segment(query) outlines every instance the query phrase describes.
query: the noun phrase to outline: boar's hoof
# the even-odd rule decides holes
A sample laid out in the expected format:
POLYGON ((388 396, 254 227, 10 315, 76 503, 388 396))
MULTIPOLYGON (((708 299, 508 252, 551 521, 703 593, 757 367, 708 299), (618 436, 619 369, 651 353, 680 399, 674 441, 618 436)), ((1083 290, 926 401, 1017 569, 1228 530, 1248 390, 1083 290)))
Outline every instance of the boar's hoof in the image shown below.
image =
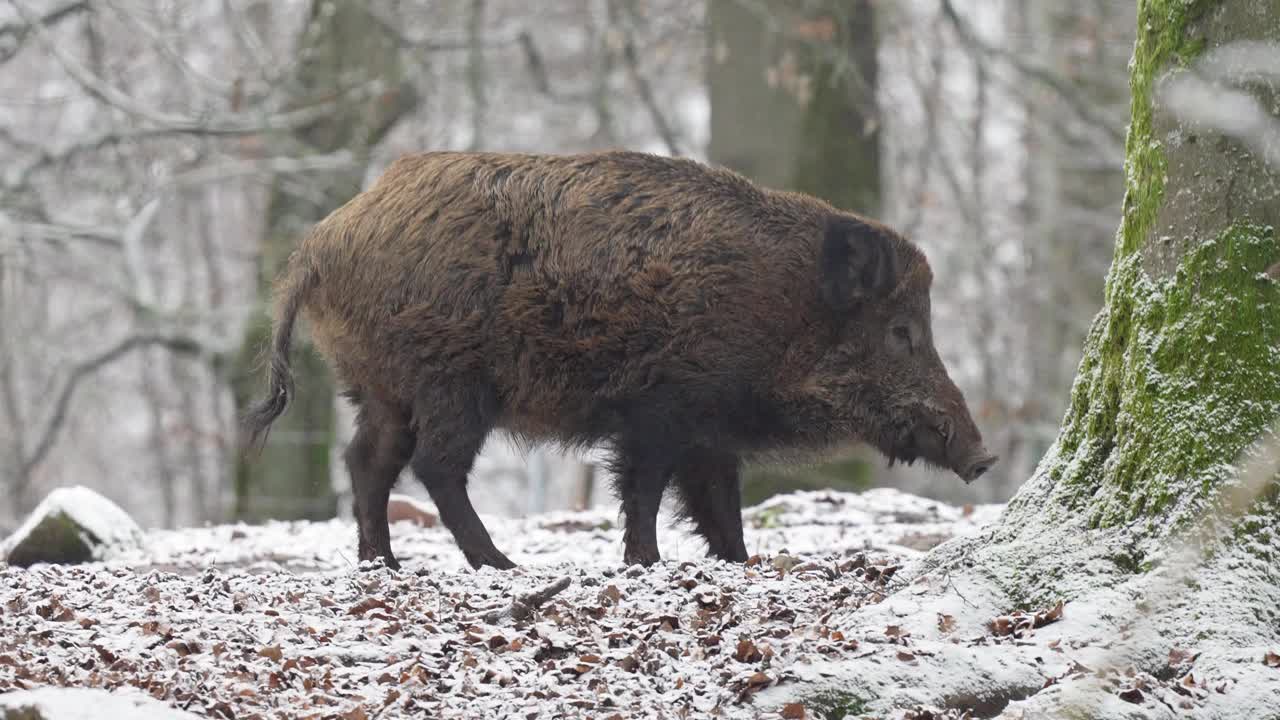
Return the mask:
POLYGON ((629 566, 640 565, 646 567, 650 566, 660 561, 660 556, 657 546, 643 547, 627 548, 624 553, 624 561, 629 566))
POLYGON ((367 572, 379 569, 384 567, 393 571, 398 571, 402 568, 399 562, 394 556, 388 555, 381 555, 367 559, 362 558, 358 566, 358 570, 367 572))
POLYGON ((489 566, 499 570, 508 570, 516 568, 516 564, 508 558, 501 552, 495 549, 491 549, 483 551, 468 551, 464 550, 464 554, 468 562, 472 568, 478 570, 483 566, 489 566))

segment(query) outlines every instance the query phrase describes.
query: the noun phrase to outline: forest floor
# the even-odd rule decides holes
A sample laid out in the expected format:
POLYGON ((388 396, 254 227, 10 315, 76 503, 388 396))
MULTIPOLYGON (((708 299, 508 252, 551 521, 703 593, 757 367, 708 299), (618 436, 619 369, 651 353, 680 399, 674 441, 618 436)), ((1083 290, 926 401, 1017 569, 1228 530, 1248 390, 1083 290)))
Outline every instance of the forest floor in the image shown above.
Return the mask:
MULTIPOLYGON (((623 566, 616 512, 553 513, 525 519, 485 518, 498 545, 522 568, 509 572, 467 568, 445 529, 398 522, 392 525, 393 546, 405 567, 399 573, 353 566, 355 530, 351 521, 227 525, 146 533, 134 547, 115 549, 101 562, 70 566, 0 567, 0 718, 17 700, 54 697, 21 692, 51 686, 151 695, 170 707, 204 717, 447 718, 621 718, 760 717, 751 700, 759 690, 792 681, 796 664, 875 651, 826 623, 835 613, 882 600, 896 586, 895 568, 945 539, 975 531, 998 515, 999 506, 956 508, 888 489, 859 494, 812 492, 780 496, 744 512, 750 563, 735 565, 705 559, 703 545, 683 527, 669 525, 662 534, 663 563, 647 569, 623 566), (503 613, 519 596, 568 584, 532 613, 503 613)), ((819 709, 788 705, 771 716, 820 717, 819 709)), ((894 647, 887 662, 911 662, 909 649, 894 647)))

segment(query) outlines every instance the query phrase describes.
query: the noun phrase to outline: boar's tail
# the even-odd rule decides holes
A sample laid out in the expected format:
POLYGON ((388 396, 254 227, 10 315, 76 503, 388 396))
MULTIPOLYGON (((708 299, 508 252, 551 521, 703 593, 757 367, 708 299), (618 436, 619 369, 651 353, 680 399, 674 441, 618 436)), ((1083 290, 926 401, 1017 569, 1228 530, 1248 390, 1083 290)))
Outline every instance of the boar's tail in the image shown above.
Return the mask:
POLYGON ((295 320, 306 298, 318 283, 320 277, 312 265, 296 252, 290 256, 285 270, 278 282, 275 291, 275 317, 271 338, 268 377, 268 393, 266 397, 246 410, 242 420, 242 429, 246 440, 245 447, 250 450, 260 451, 265 441, 271 425, 287 408, 294 394, 294 385, 289 356, 295 320))

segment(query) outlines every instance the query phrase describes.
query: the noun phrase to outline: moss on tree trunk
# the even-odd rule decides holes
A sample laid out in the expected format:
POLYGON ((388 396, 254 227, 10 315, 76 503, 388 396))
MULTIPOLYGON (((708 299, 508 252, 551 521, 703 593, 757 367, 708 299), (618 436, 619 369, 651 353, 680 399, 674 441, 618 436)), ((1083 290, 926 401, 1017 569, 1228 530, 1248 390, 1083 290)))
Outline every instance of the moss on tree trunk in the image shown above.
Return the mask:
MULTIPOLYGON (((1145 519, 1154 533, 1175 528, 1229 479, 1239 455, 1280 413, 1280 287, 1263 272, 1280 257, 1275 228, 1280 201, 1274 171, 1234 140, 1180 122, 1156 100, 1158 82, 1170 73, 1191 72, 1186 66, 1209 46, 1253 36, 1275 38, 1280 20, 1273 4, 1169 0, 1150 0, 1139 5, 1138 35, 1131 73, 1132 117, 1127 145, 1125 210, 1106 287, 1105 305, 1091 328, 1058 441, 1040 467, 1054 486, 1053 503, 1066 511, 1087 513, 1093 526, 1111 526, 1145 519)), ((1025 504, 1039 495, 1024 493, 1012 500, 1011 512, 1039 512, 1025 504)))
MULTIPOLYGON (((316 122, 274 139, 276 145, 307 153, 350 152, 361 159, 416 102, 412 87, 406 83, 398 46, 361 2, 350 0, 315 0, 299 43, 299 61, 294 79, 298 104, 336 101, 335 111, 316 122)), ((234 515, 239 519, 325 519, 336 514, 336 500, 331 481, 330 457, 335 435, 335 386, 327 367, 311 347, 303 325, 293 347, 296 394, 289 411, 276 422, 260 457, 240 458, 236 465, 234 515)), ((308 176, 307 192, 296 193, 297 178, 278 178, 271 186, 259 265, 258 294, 261 303, 248 324, 244 346, 232 372, 237 408, 244 408, 263 391, 259 360, 269 338, 270 322, 266 305, 272 282, 304 230, 360 191, 364 177, 363 163, 357 161, 351 168, 308 176)))

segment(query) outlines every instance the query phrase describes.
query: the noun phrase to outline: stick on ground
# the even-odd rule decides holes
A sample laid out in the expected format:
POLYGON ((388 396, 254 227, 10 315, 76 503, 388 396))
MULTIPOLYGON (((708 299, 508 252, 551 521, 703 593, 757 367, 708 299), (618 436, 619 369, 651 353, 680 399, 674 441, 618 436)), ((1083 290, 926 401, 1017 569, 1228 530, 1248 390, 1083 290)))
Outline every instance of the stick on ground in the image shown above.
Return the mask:
POLYGON ((563 577, 548 585, 529 594, 516 597, 509 606, 489 611, 482 615, 480 619, 489 624, 498 624, 508 617, 517 622, 528 619, 539 607, 564 590, 569 586, 571 580, 567 577, 563 577))

